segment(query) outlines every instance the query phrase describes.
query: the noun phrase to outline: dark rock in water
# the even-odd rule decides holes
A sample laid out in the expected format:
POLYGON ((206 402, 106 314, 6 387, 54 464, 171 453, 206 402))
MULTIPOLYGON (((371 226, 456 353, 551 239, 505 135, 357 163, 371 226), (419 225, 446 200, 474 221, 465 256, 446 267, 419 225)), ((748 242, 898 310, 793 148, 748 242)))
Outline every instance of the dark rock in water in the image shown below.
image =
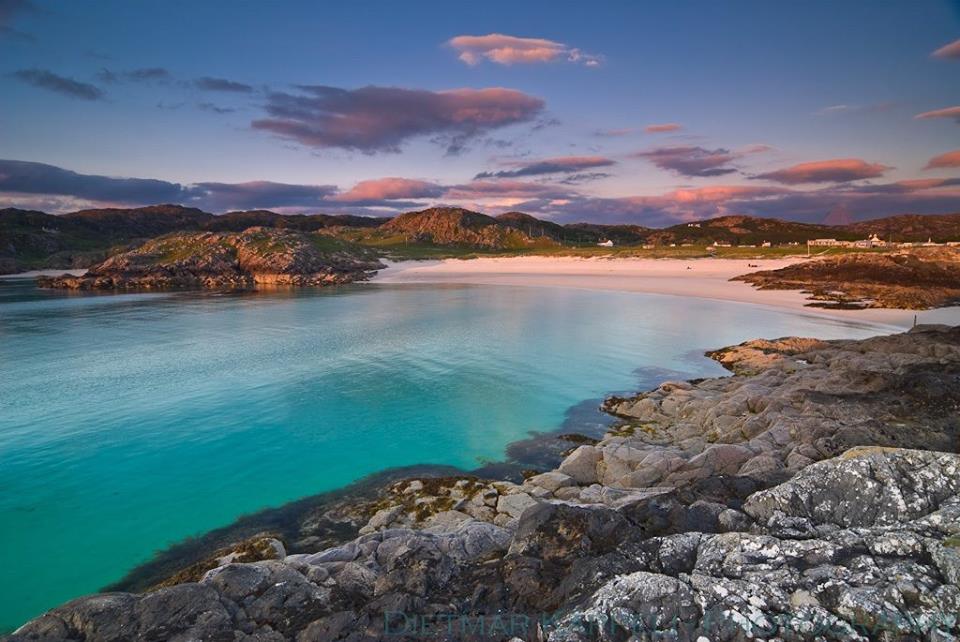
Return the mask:
POLYGON ((595 444, 581 444, 557 469, 514 483, 457 475, 396 481, 376 498, 375 510, 358 538, 331 548, 282 556, 280 543, 268 546, 276 558, 247 563, 225 558, 194 580, 143 594, 117 593, 81 598, 49 612, 13 633, 12 640, 512 640, 565 642, 647 640, 951 640, 960 633, 960 469, 958 412, 960 329, 923 326, 909 333, 860 341, 805 342, 796 340, 751 343, 723 352, 725 363, 744 374, 723 379, 666 383, 650 393, 611 402, 633 431, 617 429, 595 444))

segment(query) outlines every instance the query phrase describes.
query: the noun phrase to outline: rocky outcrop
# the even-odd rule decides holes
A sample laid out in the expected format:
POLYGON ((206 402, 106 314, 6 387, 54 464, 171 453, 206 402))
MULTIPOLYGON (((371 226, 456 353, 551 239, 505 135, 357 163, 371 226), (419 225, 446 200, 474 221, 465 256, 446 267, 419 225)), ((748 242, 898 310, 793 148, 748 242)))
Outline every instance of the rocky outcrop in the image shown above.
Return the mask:
MULTIPOLYGON (((520 249, 533 246, 536 241, 525 233, 484 214, 454 207, 436 207, 420 211, 401 214, 379 227, 381 232, 388 235, 400 235, 411 242, 472 247, 486 249, 520 249)), ((541 236, 536 243, 553 245, 553 241, 548 237, 541 236)))
POLYGON ((960 304, 960 248, 953 247, 919 248, 883 254, 861 253, 830 257, 797 264, 776 270, 761 271, 739 276, 732 279, 749 283, 760 289, 799 290, 809 294, 814 306, 832 308, 863 308, 868 307, 914 309, 926 309, 960 304))
POLYGON ((556 470, 533 475, 518 484, 456 476, 399 480, 380 496, 358 538, 314 553, 284 554, 282 545, 263 538, 254 552, 262 561, 240 564, 242 550, 226 552, 187 581, 144 594, 114 593, 79 599, 30 622, 13 635, 12 640, 382 640, 386 639, 583 641, 590 640, 949 640, 960 634, 960 456, 954 453, 960 445, 960 328, 921 327, 909 333, 857 341, 776 340, 751 342, 714 354, 738 374, 729 378, 665 383, 652 392, 606 402, 624 421, 599 442, 579 444, 556 470))
POLYGON ((149 241, 137 249, 115 255, 89 269, 85 275, 42 278, 38 281, 41 287, 77 289, 250 288, 262 284, 303 286, 345 283, 367 279, 372 272, 383 267, 369 250, 326 236, 279 229, 253 227, 237 234, 205 232, 173 234, 149 241))

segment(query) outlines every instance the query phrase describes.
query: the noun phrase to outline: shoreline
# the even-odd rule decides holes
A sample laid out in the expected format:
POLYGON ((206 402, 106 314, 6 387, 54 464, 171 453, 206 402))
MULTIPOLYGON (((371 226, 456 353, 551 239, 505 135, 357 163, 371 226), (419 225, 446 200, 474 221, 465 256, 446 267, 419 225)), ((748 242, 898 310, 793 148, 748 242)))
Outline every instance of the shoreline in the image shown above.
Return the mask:
POLYGON ((698 298, 764 306, 838 319, 853 320, 904 329, 919 324, 960 324, 960 306, 923 310, 873 308, 857 310, 840 310, 812 307, 805 293, 791 290, 759 290, 749 284, 729 279, 753 271, 777 269, 810 260, 804 256, 781 259, 758 259, 746 260, 718 258, 674 259, 596 257, 560 257, 525 256, 521 257, 490 257, 420 261, 383 261, 388 265, 367 282, 375 284, 455 284, 542 287, 560 287, 595 290, 605 290, 698 298))
MULTIPOLYGON (((196 576, 145 594, 116 593, 79 598, 23 625, 12 639, 54 639, 69 627, 100 632, 120 621, 126 628, 149 631, 156 620, 175 630, 212 636, 243 629, 263 585, 285 598, 266 612, 265 621, 290 638, 302 632, 339 631, 385 622, 382 610, 398 603, 419 617, 428 599, 447 605, 451 614, 562 614, 551 622, 551 632, 565 635, 611 603, 644 610, 690 608, 695 631, 718 636, 717 613, 725 626, 752 630, 743 613, 759 614, 797 632, 826 617, 842 632, 861 622, 844 608, 846 596, 888 594, 888 574, 864 572, 855 562, 867 554, 882 571, 899 572, 906 558, 918 576, 946 578, 931 588, 932 600, 915 606, 903 599, 895 605, 911 623, 922 613, 933 618, 915 633, 929 633, 950 611, 942 602, 955 574, 955 557, 946 540, 957 491, 956 429, 915 379, 919 376, 949 404, 958 359, 957 328, 924 327, 909 333, 856 340, 823 341, 814 339, 753 340, 709 354, 737 376, 665 382, 653 390, 605 399, 601 409, 621 422, 599 440, 576 445, 556 467, 515 484, 456 476, 430 482, 427 476, 394 483, 356 539, 309 553, 291 552, 275 539, 259 559, 222 558, 196 576), (781 422, 806 405, 822 408, 784 434, 781 422), (936 527, 929 542, 892 536, 936 527), (243 606, 237 615, 221 614, 224 594, 243 606), (736 584, 718 568, 723 559, 738 563, 736 584), (882 486, 862 509, 860 488, 882 486), (883 419, 874 426, 855 421, 866 414, 883 419), (829 563, 839 575, 809 574, 829 563), (886 499, 908 496, 907 510, 886 499), (884 424, 903 424, 897 435, 886 433, 884 424), (816 618, 798 607, 814 605, 816 618), (862 551, 861 540, 880 543, 862 551), (107 598, 113 607, 105 611, 98 606, 107 598), (923 470, 923 485, 912 473, 923 470)), ((868 615, 882 614, 886 603, 865 602, 868 615)), ((386 631, 374 627, 371 639, 385 639, 386 631)))

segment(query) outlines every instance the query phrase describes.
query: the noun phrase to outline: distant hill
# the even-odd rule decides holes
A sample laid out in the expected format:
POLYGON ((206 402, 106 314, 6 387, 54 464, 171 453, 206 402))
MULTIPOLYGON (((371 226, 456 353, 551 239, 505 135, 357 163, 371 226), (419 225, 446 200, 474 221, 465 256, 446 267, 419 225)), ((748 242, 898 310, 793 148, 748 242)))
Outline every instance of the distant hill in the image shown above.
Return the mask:
POLYGON ((238 232, 254 226, 271 227, 304 231, 313 231, 337 226, 375 228, 389 220, 388 218, 378 218, 348 215, 329 215, 325 214, 305 215, 285 215, 266 210, 253 210, 249 211, 235 211, 215 216, 209 221, 203 225, 203 229, 214 231, 234 231, 238 232))
POLYGON ((917 242, 931 239, 935 242, 942 242, 960 239, 960 213, 942 215, 901 215, 861 222, 843 226, 843 229, 861 238, 876 234, 882 239, 901 242, 917 242))
POLYGON ((571 235, 573 241, 583 243, 594 243, 609 240, 619 245, 632 245, 646 242, 653 230, 639 225, 610 225, 583 223, 574 223, 563 226, 571 235))
POLYGON ((266 210, 237 211, 219 215, 177 205, 158 205, 149 207, 92 209, 56 216, 37 211, 8 208, 0 211, 0 273, 47 268, 83 268, 105 259, 108 255, 134 247, 152 238, 174 232, 241 232, 251 227, 267 227, 325 234, 386 249, 398 244, 413 244, 442 255, 443 248, 512 250, 568 244, 579 245, 611 240, 617 245, 667 245, 725 243, 744 245, 802 243, 815 238, 862 239, 876 233, 881 239, 896 241, 960 241, 960 214, 939 215, 902 215, 845 225, 818 225, 747 216, 726 216, 655 229, 636 225, 609 225, 589 223, 560 224, 515 211, 494 217, 457 207, 436 207, 402 214, 392 219, 345 215, 286 215, 266 210))
POLYGON ((138 238, 150 238, 175 231, 198 230, 216 217, 199 209, 166 204, 145 207, 124 209, 114 208, 83 210, 63 215, 58 218, 79 222, 99 232, 103 237, 113 240, 126 240, 138 238))
POLYGON ((534 245, 534 239, 524 232, 509 225, 503 224, 493 217, 461 208, 449 207, 438 207, 402 214, 381 225, 379 229, 382 233, 400 235, 412 242, 442 245, 456 245, 490 249, 517 249, 534 245))
POLYGON ((531 238, 545 237, 561 242, 575 240, 575 235, 568 230, 562 225, 552 222, 539 219, 531 215, 521 212, 515 211, 505 213, 495 217, 498 223, 524 233, 531 238))
POLYGON ((721 242, 756 245, 766 241, 779 244, 793 242, 803 242, 816 238, 848 238, 850 233, 842 229, 830 226, 799 223, 776 219, 742 216, 726 216, 717 218, 681 224, 658 230, 652 230, 647 242, 660 244, 681 243, 692 243, 697 244, 721 242))

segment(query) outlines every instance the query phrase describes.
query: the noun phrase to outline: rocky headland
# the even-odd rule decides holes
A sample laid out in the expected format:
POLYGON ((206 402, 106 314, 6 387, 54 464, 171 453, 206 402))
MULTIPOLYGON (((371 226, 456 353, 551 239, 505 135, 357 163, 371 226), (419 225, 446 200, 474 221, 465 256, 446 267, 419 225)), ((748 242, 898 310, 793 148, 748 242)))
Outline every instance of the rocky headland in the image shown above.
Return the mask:
POLYGON ((597 640, 954 640, 960 630, 960 327, 920 326, 907 333, 855 341, 801 339, 757 340, 710 354, 733 372, 732 377, 673 382, 631 397, 607 399, 604 407, 621 419, 601 440, 576 444, 556 469, 532 473, 516 483, 471 476, 415 477, 392 482, 362 505, 368 518, 357 537, 312 551, 289 553, 287 543, 266 532, 142 594, 114 592, 77 599, 21 627, 10 640, 379 640, 383 639, 576 641, 597 640))
POLYGON ((203 232, 174 233, 149 241, 135 249, 117 254, 92 267, 82 276, 41 277, 37 282, 41 287, 75 289, 108 289, 233 288, 246 289, 261 285, 319 286, 365 280, 383 266, 372 251, 326 235, 274 228, 253 227, 238 233, 203 232))
POLYGON ((775 270, 760 271, 739 276, 732 279, 749 283, 760 289, 773 290, 801 290, 811 296, 812 306, 828 308, 892 308, 921 310, 960 304, 960 247, 932 247, 906 250, 883 254, 863 253, 835 256, 810 261, 775 270))

